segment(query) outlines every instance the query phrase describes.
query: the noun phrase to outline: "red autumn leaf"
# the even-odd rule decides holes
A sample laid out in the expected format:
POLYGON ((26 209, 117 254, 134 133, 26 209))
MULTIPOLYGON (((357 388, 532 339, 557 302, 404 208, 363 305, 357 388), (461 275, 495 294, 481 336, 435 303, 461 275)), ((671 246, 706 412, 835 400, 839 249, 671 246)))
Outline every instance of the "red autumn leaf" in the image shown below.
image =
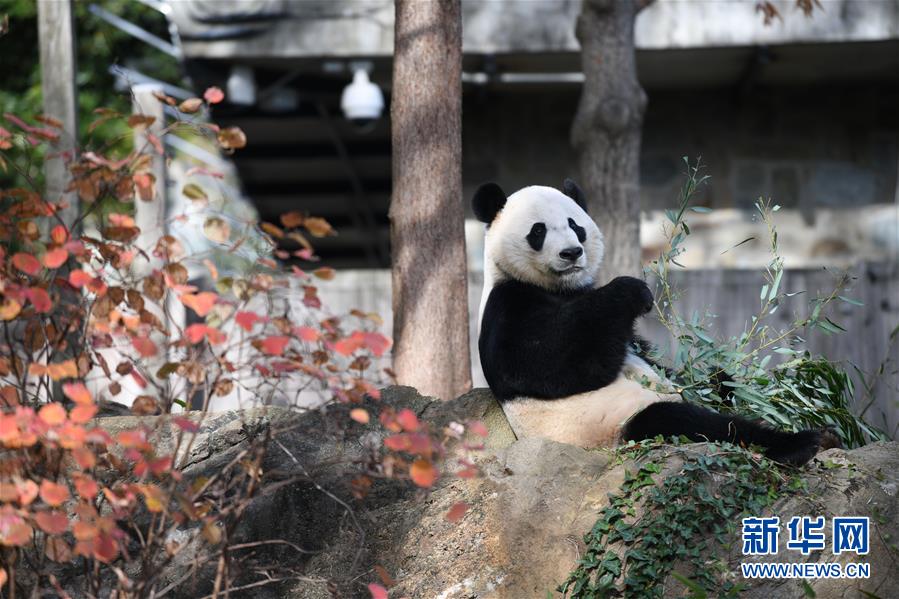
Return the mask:
POLYGON ((239 149, 245 147, 247 142, 247 137, 239 127, 233 126, 220 130, 217 136, 219 142, 222 148, 227 150, 232 149, 239 149))
POLYGON ((475 478, 478 474, 478 470, 476 466, 470 465, 455 473, 457 477, 462 478, 475 478))
POLYGON ((218 297, 217 293, 211 292, 201 292, 196 294, 190 293, 186 293, 181 295, 180 299, 183 304, 193 310, 199 317, 204 317, 210 312, 218 297))
POLYGON ((155 176, 150 173, 142 173, 133 174, 132 179, 137 189, 140 200, 147 202, 152 201, 155 196, 155 176))
POLYGON ((101 428, 94 428, 87 431, 87 435, 86 440, 91 443, 97 444, 104 447, 112 444, 113 440, 112 436, 108 432, 101 428))
POLYGON ((103 296, 106 292, 108 288, 106 284, 101 277, 98 276, 91 279, 86 286, 89 291, 99 296, 103 296))
POLYGON ((82 404, 73 408, 70 413, 70 420, 77 424, 83 424, 89 422, 96 414, 98 410, 98 406, 91 404, 82 404))
POLYGON ((313 275, 323 280, 331 280, 335 278, 336 272, 333 268, 329 267, 321 267, 312 271, 313 275))
POLYGON ((83 270, 78 269, 70 272, 68 280, 71 285, 76 288, 80 288, 88 284, 93 280, 93 276, 83 270))
POLYGON ((73 383, 66 383, 62 385, 62 389, 65 396, 77 404, 91 404, 93 401, 90 393, 86 387, 82 382, 75 382, 73 383))
POLYGON ((202 100, 198 98, 188 98, 180 103, 178 109, 182 112, 188 114, 192 114, 197 112, 202 106, 202 100))
POLYGON ((37 287, 33 287, 26 290, 25 294, 31 302, 37 312, 44 313, 49 312, 52 307, 52 303, 48 294, 44 289, 37 287))
POLYGON ((80 497, 91 501, 95 498, 99 491, 99 487, 94 479, 86 475, 76 475, 73 479, 73 483, 77 492, 80 497))
POLYGON ((428 487, 432 486, 439 476, 437 472, 430 460, 419 458, 414 461, 410 468, 410 477, 417 486, 424 487, 428 487))
POLYGON ((112 561, 118 556, 119 550, 118 546, 111 534, 103 532, 99 534, 93 541, 93 554, 94 558, 103 563, 108 563, 112 561))
POLYGON ((146 388, 148 385, 147 381, 143 378, 139 372, 136 369, 131 371, 130 375, 137 385, 141 388, 146 388))
POLYGON ((130 448, 141 449, 149 447, 146 430, 141 429, 121 431, 116 437, 119 444, 124 448, 130 448))
POLYGON ((47 373, 53 381, 57 381, 66 378, 76 378, 78 375, 77 367, 73 358, 62 362, 47 364, 47 373))
POLYGON ((19 505, 26 506, 30 505, 39 494, 39 489, 36 483, 29 479, 28 479, 16 484, 16 489, 18 496, 19 505))
POLYGON ((411 441, 408 434, 395 434, 397 435, 392 435, 384 439, 384 445, 389 449, 396 451, 404 451, 411 448, 411 441))
POLYGON ((66 249, 61 247, 49 250, 42 256, 43 265, 49 269, 54 269, 59 267, 67 261, 68 257, 68 253, 66 249))
POLYGON ((21 271, 33 276, 41 270, 41 263, 32 255, 20 252, 13 255, 11 260, 14 266, 21 271))
POLYGON ((318 341, 321 337, 321 333, 313 328, 306 326, 302 326, 294 328, 294 333, 302 340, 308 342, 314 342, 318 341))
POLYGON ((16 407, 19 403, 19 396, 18 391, 14 386, 9 385, 0 387, 0 410, 4 407, 16 407))
POLYGON ((349 414, 352 419, 358 422, 363 424, 367 424, 370 420, 370 416, 368 412, 364 409, 360 408, 356 408, 351 410, 349 414))
POLYGON ((317 296, 317 288, 312 286, 304 286, 304 293, 303 304, 308 307, 315 309, 320 309, 322 305, 321 299, 317 296))
POLYGON ((38 416, 42 421, 51 426, 58 425, 66 421, 67 416, 65 408, 59 402, 53 402, 42 407, 38 412, 38 416))
POLYGON ((64 243, 68 240, 69 234, 65 226, 61 225, 57 225, 52 228, 50 234, 51 240, 56 244, 60 245, 64 243))
POLYGON ((196 344, 202 341, 206 336, 208 327, 204 324, 200 323, 196 323, 189 326, 185 330, 185 336, 191 344, 196 344))
POLYGON ((0 442, 7 444, 17 443, 20 439, 20 431, 15 416, 9 415, 9 416, 0 414, 0 442))
POLYGON ((151 133, 147 133, 147 141, 153 146, 156 153, 160 155, 164 155, 164 150, 161 142, 159 138, 155 135, 151 133))
POLYGON ((430 456, 434 449, 434 445, 428 434, 421 432, 416 433, 408 433, 409 445, 407 451, 411 453, 423 456, 430 456))
POLYGON ((361 333, 357 332, 349 337, 341 339, 334 343, 334 351, 345 356, 350 356, 356 351, 364 346, 364 340, 361 333))
POLYGON ((416 432, 419 428, 420 424, 416 415, 413 411, 407 408, 403 408, 396 416, 396 420, 405 431, 410 432, 416 432))
POLYGON ((252 331, 254 324, 262 318, 255 313, 251 312, 242 311, 236 313, 235 318, 236 323, 248 332, 252 331))
MULTIPOLYGON (((87 437, 87 431, 78 423, 74 422, 71 420, 59 426, 56 432, 58 436, 60 446, 66 449, 74 450, 83 446, 87 437)), ((78 406, 83 408, 85 406, 78 406)))
POLYGON ((91 522, 79 520, 74 523, 73 528, 73 535, 77 541, 90 541, 94 539, 99 532, 99 530, 97 526, 91 522))
POLYGON ((320 217, 306 217, 303 221, 303 225, 312 236, 320 238, 337 234, 328 221, 320 217))
POLYGON ((53 507, 57 507, 69 499, 69 489, 64 485, 58 484, 46 479, 41 482, 39 491, 40 497, 44 502, 53 507))
POLYGON ((96 464, 96 456, 91 449, 83 447, 79 448, 72 449, 72 457, 81 469, 86 470, 93 468, 96 464))
POLYGON ((487 437, 489 433, 487 428, 482 422, 478 421, 472 421, 468 423, 469 430, 473 433, 481 437, 487 437))
POLYGON ((379 584, 375 583, 371 583, 367 585, 372 598, 373 599, 388 599, 388 591, 384 587, 379 584))
POLYGON ((134 337, 132 340, 132 345, 142 357, 147 358, 155 356, 158 351, 156 344, 147 337, 134 337))
POLYGON ((3 299, 0 305, 0 320, 7 321, 14 319, 21 311, 22 305, 8 297, 3 299))
POLYGON ((193 421, 187 418, 183 417, 176 417, 171 420, 179 428, 185 432, 194 433, 200 430, 198 425, 193 421))
POLYGON ((450 509, 446 514, 445 517, 449 522, 454 523, 458 521, 462 518, 469 508, 468 504, 464 502, 456 502, 450 509))
POLYGON ((392 432, 400 432, 403 428, 396 422, 395 413, 392 408, 387 407, 382 410, 379 415, 379 420, 386 429, 392 432))
POLYGON ((158 477, 171 470, 173 463, 173 458, 170 456, 163 456, 150 461, 149 466, 151 473, 158 477))
POLYGON ((261 340, 261 348, 264 353, 271 355, 282 355, 286 347, 290 340, 290 338, 286 336, 271 336, 261 340))
POLYGON ((54 510, 49 511, 41 511, 36 513, 34 518, 36 523, 40 529, 49 534, 60 534, 65 533, 68 529, 68 518, 65 513, 54 510))
POLYGON ((217 329, 211 327, 207 327, 206 334, 207 339, 211 345, 217 345, 224 342, 228 338, 225 334, 217 329))
POLYGON ((0 544, 10 546, 23 546, 31 542, 33 530, 19 515, 3 513, 0 516, 0 544))
POLYGON ((216 104, 221 102, 224 100, 225 96, 222 90, 219 87, 213 86, 206 89, 202 97, 210 104, 216 104))
POLYGON ((28 375, 35 377, 41 377, 46 375, 48 370, 46 364, 35 363, 31 363, 28 367, 28 375))
POLYGON ((363 335, 365 346, 377 357, 381 357, 392 346, 392 342, 390 339, 379 333, 365 332, 363 335))

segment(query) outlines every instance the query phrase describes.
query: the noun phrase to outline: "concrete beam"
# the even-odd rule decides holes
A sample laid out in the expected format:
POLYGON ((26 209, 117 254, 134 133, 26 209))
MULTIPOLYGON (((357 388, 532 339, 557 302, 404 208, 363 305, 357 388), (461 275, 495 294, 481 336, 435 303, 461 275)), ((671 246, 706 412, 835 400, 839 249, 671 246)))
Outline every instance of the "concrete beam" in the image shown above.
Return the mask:
MULTIPOLYGON (((389 0, 333 0, 329 2, 288 2, 284 0, 238 0, 226 3, 215 0, 185 0, 172 4, 172 18, 181 34, 186 58, 245 59, 270 58, 392 56, 393 2, 389 0)), ((794 0, 771 0, 783 17, 766 27, 752 0, 720 0, 701 2, 685 0, 658 0, 638 16, 636 30, 637 49, 696 48, 804 43, 878 41, 899 39, 899 0, 862 1, 856 0, 828 0, 809 18, 796 8, 794 0)), ((580 11, 580 0, 547 0, 503 1, 463 0, 463 50, 467 54, 576 52, 580 49, 574 36, 574 23, 580 11)))

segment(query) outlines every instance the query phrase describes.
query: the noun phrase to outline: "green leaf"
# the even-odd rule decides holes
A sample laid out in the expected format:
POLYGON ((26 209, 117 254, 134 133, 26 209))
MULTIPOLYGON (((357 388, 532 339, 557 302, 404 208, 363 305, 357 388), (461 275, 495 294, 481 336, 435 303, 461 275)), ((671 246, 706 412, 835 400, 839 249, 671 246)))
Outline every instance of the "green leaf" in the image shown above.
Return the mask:
POLYGON ((777 273, 771 287, 771 290, 768 297, 769 300, 773 300, 777 295, 778 290, 781 282, 782 276, 784 271, 781 268, 777 273))
POLYGON ((822 321, 817 321, 816 326, 829 333, 838 333, 845 332, 844 328, 830 320, 829 318, 826 318, 822 321))
POLYGON ((836 296, 844 302, 857 306, 863 306, 865 305, 861 302, 841 295, 836 296))
POLYGON ((754 236, 752 237, 747 238, 733 246, 732 246, 720 253, 723 255, 729 251, 749 242, 750 241, 757 239, 754 236))
POLYGON ((674 210, 668 209, 664 211, 664 213, 666 217, 671 223, 676 224, 677 224, 678 220, 677 214, 674 210))
POLYGON ((689 597, 692 599, 707 599, 707 594, 704 588, 695 582, 676 572, 672 572, 672 576, 691 591, 689 597))

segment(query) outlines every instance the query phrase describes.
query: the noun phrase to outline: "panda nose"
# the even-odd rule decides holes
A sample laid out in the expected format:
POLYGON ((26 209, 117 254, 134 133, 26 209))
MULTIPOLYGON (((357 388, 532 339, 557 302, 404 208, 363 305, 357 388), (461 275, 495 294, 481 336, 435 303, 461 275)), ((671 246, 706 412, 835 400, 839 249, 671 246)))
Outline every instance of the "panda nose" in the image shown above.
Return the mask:
POLYGON ((559 252, 559 256, 563 259, 567 261, 572 262, 576 261, 583 253, 583 249, 580 247, 571 247, 563 250, 559 252))

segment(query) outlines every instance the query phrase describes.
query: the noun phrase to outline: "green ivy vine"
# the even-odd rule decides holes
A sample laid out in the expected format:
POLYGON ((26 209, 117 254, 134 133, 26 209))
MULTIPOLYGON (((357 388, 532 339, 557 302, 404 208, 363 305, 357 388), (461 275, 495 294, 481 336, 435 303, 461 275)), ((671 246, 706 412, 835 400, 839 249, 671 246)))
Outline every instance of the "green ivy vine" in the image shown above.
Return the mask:
POLYGON ((596 599, 610 597, 661 597, 669 574, 677 579, 696 597, 733 597, 742 589, 727 572, 725 563, 715 560, 710 540, 723 547, 744 516, 760 514, 785 491, 802 488, 801 478, 792 479, 773 463, 740 447, 725 443, 708 444, 708 451, 698 451, 695 445, 661 445, 659 439, 622 447, 623 455, 643 461, 636 472, 628 471, 618 492, 610 495, 609 505, 603 509, 593 528, 584 538, 587 549, 576 568, 557 590, 572 599, 596 599), (676 472, 661 477, 664 461, 675 455, 684 462, 676 472))

